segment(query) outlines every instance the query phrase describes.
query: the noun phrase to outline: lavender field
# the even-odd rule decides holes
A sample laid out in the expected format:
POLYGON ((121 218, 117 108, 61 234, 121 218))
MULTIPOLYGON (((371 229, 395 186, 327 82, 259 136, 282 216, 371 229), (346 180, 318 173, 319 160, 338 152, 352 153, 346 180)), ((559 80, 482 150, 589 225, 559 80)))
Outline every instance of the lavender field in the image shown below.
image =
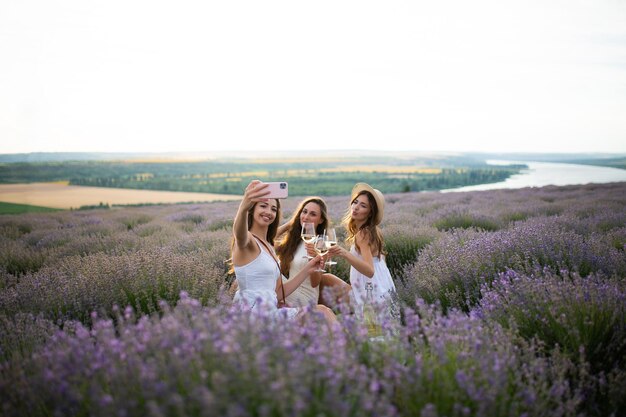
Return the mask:
MULTIPOLYGON (((387 260, 398 289, 399 320, 384 323, 385 338, 371 340, 364 325, 338 305, 340 326, 329 328, 321 317, 311 316, 302 324, 252 317, 233 308, 224 290, 232 278, 226 275, 232 222, 238 202, 159 206, 0 216, 0 414, 4 416, 577 416, 619 416, 626 407, 626 183, 458 193, 388 194, 383 229, 388 253, 387 260)), ((338 223, 347 205, 347 196, 327 198, 333 222, 338 223)), ((300 200, 292 197, 282 205, 287 217, 300 200)), ((334 272, 347 279, 348 266, 340 261, 334 272)))

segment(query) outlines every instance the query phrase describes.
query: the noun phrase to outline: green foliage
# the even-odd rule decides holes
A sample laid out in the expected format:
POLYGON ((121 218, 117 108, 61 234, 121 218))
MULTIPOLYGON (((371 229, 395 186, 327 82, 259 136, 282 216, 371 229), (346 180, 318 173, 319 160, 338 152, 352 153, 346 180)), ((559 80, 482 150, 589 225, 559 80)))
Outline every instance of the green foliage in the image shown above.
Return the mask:
POLYGON ((78 210, 83 210, 102 209, 110 209, 110 205, 107 203, 100 202, 98 205, 86 205, 80 206, 78 210))
POLYGON ((416 262, 419 252, 435 239, 434 234, 418 233, 414 230, 407 230, 398 226, 385 227, 385 236, 386 234, 385 245, 387 255, 385 260, 393 278, 400 280, 404 278, 404 267, 416 262))
POLYGON ((0 215, 5 214, 15 214, 43 212, 51 212, 60 211, 60 209, 22 204, 17 204, 4 202, 0 202, 0 215))
POLYGON ((626 157, 618 157, 614 158, 603 158, 591 159, 571 160, 566 162, 572 163, 588 165, 600 166, 613 167, 613 168, 626 169, 626 157))

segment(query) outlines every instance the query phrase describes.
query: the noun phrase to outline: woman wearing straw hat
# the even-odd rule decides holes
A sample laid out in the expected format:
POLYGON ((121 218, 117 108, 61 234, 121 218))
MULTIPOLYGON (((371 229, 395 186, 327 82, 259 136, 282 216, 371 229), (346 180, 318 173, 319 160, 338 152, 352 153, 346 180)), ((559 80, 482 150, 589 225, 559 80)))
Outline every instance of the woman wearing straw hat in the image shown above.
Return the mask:
POLYGON ((374 301, 383 302, 390 305, 391 297, 395 291, 395 286, 388 268, 385 262, 384 241, 379 225, 383 219, 384 209, 384 196, 380 191, 365 183, 357 183, 352 190, 350 206, 342 221, 348 233, 346 241, 350 247, 350 251, 338 245, 331 247, 327 255, 342 257, 350 263, 350 281, 354 303, 358 306, 362 306, 366 300, 366 292, 368 287, 372 289, 374 301))

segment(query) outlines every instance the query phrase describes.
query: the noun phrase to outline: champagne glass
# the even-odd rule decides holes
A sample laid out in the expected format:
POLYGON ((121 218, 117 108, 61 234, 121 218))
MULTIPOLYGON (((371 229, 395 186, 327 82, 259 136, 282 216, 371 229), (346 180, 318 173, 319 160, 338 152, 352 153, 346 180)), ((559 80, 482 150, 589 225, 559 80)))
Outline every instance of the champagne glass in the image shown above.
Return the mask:
MULTIPOLYGON (((336 233, 334 228, 330 228, 326 231, 325 238, 325 244, 327 248, 328 249, 333 248, 332 247, 337 245, 337 240, 336 233)), ((338 263, 329 259, 326 263, 326 265, 332 266, 337 264, 338 263)))
MULTIPOLYGON (((314 243, 314 248, 317 253, 322 256, 326 255, 328 251, 328 247, 326 245, 325 235, 318 235, 314 243)), ((323 269, 319 268, 314 271, 317 272, 327 272, 323 269)))
MULTIPOLYGON (((301 235, 302 240, 306 243, 311 244, 316 240, 316 236, 315 225, 313 222, 306 222, 302 224, 301 235)), ((313 258, 307 254, 302 258, 311 259, 313 258)))

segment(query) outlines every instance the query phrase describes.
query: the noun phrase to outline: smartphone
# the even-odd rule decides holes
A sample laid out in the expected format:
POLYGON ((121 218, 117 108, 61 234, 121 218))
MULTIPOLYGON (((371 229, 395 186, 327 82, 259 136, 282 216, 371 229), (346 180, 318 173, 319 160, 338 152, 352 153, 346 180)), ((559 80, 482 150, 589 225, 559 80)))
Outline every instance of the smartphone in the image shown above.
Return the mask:
POLYGON ((287 198, 288 194, 288 182, 267 182, 268 186, 267 189, 271 193, 265 197, 269 198, 282 199, 287 198))

